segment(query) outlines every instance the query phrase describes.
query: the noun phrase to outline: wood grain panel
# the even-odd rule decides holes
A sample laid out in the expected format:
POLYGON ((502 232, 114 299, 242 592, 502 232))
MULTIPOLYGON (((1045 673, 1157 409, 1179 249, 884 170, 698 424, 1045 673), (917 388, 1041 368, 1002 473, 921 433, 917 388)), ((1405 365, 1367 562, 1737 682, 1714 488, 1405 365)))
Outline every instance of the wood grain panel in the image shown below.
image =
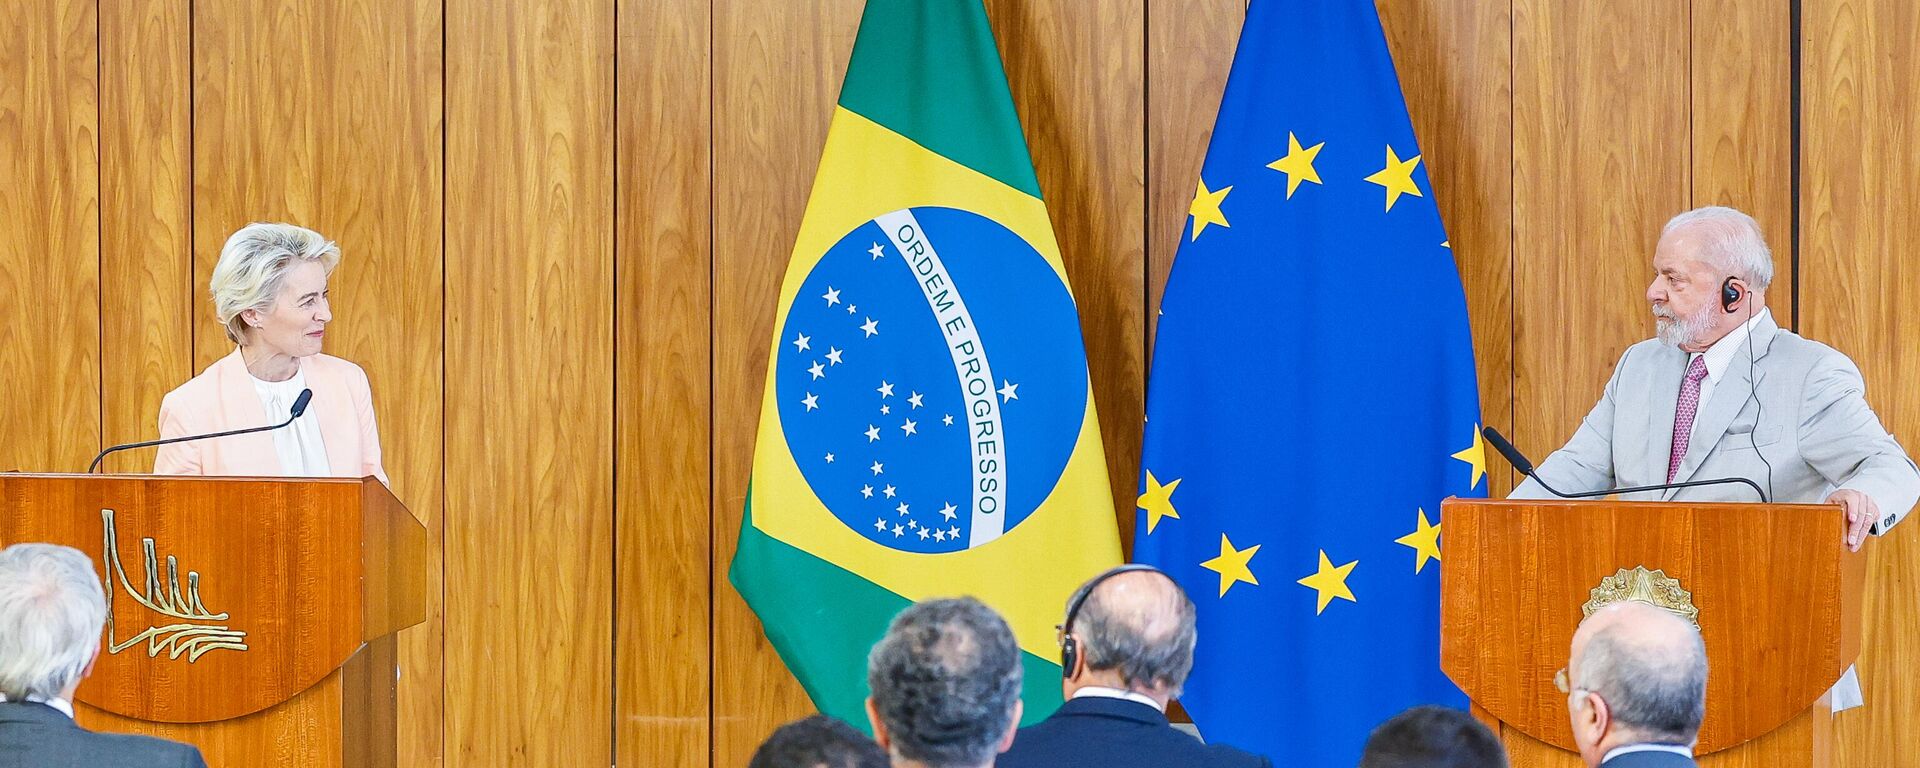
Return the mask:
POLYGON ((1089 4, 1081 0, 988 0, 986 6, 1078 308, 1121 540, 1129 550, 1132 536, 1144 414, 1146 261, 1144 135, 1145 6, 1142 0, 1089 4))
MULTIPOLYGON (((189 0, 137 0, 99 6, 101 190, 100 237, 101 410, 104 444, 157 439, 159 405, 163 395, 192 375, 192 322, 196 293, 192 286, 189 0)), ((152 450, 122 452, 106 460, 108 472, 147 472, 153 467, 152 450)))
POLYGON ((1687 66, 1688 22, 1686 5, 1656 0, 1597 4, 1536 0, 1513 0, 1513 83, 1514 393, 1516 408, 1513 441, 1522 451, 1539 458, 1564 443, 1590 409, 1626 347, 1650 336, 1653 324, 1643 297, 1660 226, 1689 202, 1687 66))
POLYGON ((442 701, 440 587, 442 412, 442 40, 440 4, 351 0, 299 1, 207 0, 194 5, 194 282, 186 294, 199 321, 194 330, 195 371, 231 350, 206 298, 206 285, 223 243, 233 230, 251 221, 287 221, 310 227, 339 244, 343 259, 330 281, 334 321, 325 351, 361 364, 372 382, 385 466, 397 493, 427 528, 430 552, 428 621, 399 634, 399 759, 410 766, 434 764, 441 754, 442 701))
POLYGON ((446 761, 455 766, 604 766, 612 763, 613 453, 614 5, 590 0, 545 0, 508 4, 484 0, 451 0, 446 7, 446 249, 446 443, 445 592, 446 761))
POLYGON ((1775 280, 1765 299, 1784 328, 1793 318, 1791 103, 1792 68, 1790 3, 1743 0, 1692 0, 1690 53, 1692 170, 1692 206, 1729 205, 1756 217, 1774 254, 1775 280))
POLYGON ((619 7, 616 287, 615 524, 616 547, 615 744, 618 765, 708 766, 710 755, 711 591, 728 589, 711 553, 711 277, 713 273, 710 205, 711 25, 708 0, 624 0, 619 7))
MULTIPOLYGON (((1512 436, 1514 413, 1512 370, 1514 361, 1513 282, 1512 21, 1509 1, 1423 0, 1416 2, 1384 2, 1376 2, 1422 153, 1461 276, 1472 332, 1483 423, 1512 436)), ((1501 498, 1513 488, 1516 473, 1496 457, 1489 457, 1487 495, 1501 498)))
POLYGON ((791 253, 864 5, 863 0, 833 0, 808 4, 738 0, 713 0, 713 234, 712 312, 713 494, 712 718, 714 766, 746 765, 754 749, 777 725, 812 712, 811 702, 771 649, 756 618, 723 577, 735 550, 745 502, 778 289, 791 253))
POLYGON ((274 708, 240 718, 208 724, 157 724, 126 718, 82 704, 76 706, 77 721, 84 727, 96 730, 132 733, 195 743, 210 767, 223 768, 258 765, 345 768, 339 747, 341 741, 340 718, 328 716, 339 711, 346 696, 342 672, 336 670, 306 690, 274 708), (310 723, 323 723, 327 727, 310 727, 310 723))
POLYGON ((34 13, 10 13, 0 28, 0 180, 0 301, 0 381, 8 394, 0 404, 0 470, 80 471, 100 447, 100 334, 97 17, 94 3, 81 0, 55 0, 33 4, 34 13))
MULTIPOLYGON (((1187 218, 1245 15, 1247 0, 1146 0, 1147 50, 1144 77, 1147 89, 1145 131, 1147 146, 1147 292, 1145 298, 1146 338, 1149 361, 1161 300, 1187 218)), ((1122 531, 1132 531, 1123 519, 1122 531)))
MULTIPOLYGON (((1911 53, 1920 42, 1920 7, 1898 0, 1806 0, 1803 5, 1803 213, 1801 330, 1806 336, 1833 345, 1853 358, 1865 378, 1867 400, 1910 453, 1920 446, 1920 401, 1910 396, 1920 378, 1920 348, 1912 333, 1920 323, 1920 266, 1910 254, 1920 226, 1912 211, 1920 208, 1920 159, 1914 156, 1912 127, 1920 102, 1912 84, 1920 80, 1920 62, 1911 53)), ((1883 538, 1870 542, 1863 645, 1859 667, 1867 706, 1837 715, 1836 765, 1852 768, 1900 764, 1920 754, 1920 733, 1909 721, 1920 706, 1920 552, 1920 534, 1910 520, 1883 538)))

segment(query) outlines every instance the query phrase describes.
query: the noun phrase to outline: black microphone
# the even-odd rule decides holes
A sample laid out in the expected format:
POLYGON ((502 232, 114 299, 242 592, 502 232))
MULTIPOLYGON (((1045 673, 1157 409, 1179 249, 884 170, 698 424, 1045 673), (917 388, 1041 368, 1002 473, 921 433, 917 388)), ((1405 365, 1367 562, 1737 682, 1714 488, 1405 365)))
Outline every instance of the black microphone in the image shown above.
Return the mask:
POLYGON ((1752 488, 1763 503, 1769 501, 1764 491, 1753 480, 1737 477, 1690 481, 1686 482, 1610 489, 1586 492, 1564 493, 1548 485, 1535 471, 1534 465, 1490 425, 1482 428, 1482 436, 1516 469, 1533 480, 1550 493, 1558 497, 1573 499, 1599 497, 1608 495, 1724 484, 1744 484, 1752 488))
POLYGON ((278 424, 213 433, 170 438, 111 446, 103 451, 94 458, 87 471, 89 474, 94 473, 107 455, 124 450, 238 435, 275 430, 286 427, 302 416, 308 407, 312 398, 312 389, 303 389, 292 405, 288 419, 278 424))

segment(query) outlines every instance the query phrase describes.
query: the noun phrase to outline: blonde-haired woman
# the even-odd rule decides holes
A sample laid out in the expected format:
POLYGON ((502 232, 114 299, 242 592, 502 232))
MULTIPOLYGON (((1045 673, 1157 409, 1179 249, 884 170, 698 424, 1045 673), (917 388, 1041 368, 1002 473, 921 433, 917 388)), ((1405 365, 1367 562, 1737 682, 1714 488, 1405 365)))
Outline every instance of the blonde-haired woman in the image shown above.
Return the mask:
POLYGON ((287 224, 254 223, 235 232, 225 243, 209 284, 216 312, 236 350, 165 396, 160 409, 160 433, 163 438, 247 428, 286 421, 300 392, 313 390, 308 410, 284 429, 160 446, 155 473, 195 475, 374 477, 386 482, 368 378, 359 365, 321 353, 326 325, 332 320, 326 283, 341 256, 337 246, 312 230, 287 224))

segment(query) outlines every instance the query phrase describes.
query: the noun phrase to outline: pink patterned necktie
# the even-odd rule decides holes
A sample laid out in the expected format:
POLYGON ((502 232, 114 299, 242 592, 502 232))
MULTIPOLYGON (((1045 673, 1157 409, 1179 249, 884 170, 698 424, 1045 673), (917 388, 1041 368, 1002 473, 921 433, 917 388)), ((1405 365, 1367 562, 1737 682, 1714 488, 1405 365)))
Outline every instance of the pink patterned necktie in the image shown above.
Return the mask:
POLYGON ((1679 392, 1672 435, 1667 482, 1672 483, 1687 452, 1700 398, 1701 381, 1706 377, 1707 372, 1704 355, 1692 356, 1679 392))

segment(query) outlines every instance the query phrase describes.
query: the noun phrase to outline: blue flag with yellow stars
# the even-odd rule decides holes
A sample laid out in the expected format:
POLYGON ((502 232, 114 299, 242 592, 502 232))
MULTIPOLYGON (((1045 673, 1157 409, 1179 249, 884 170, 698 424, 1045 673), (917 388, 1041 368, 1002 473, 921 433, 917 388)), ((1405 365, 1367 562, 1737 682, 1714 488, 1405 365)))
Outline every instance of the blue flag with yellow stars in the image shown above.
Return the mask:
POLYGON ((1135 559, 1161 567, 1183 585, 1198 605, 1198 656, 1182 701, 1204 737, 1299 765, 1354 766, 1370 729, 1409 706, 1433 703, 1464 707, 1467 699, 1439 669, 1439 504, 1444 497, 1485 494, 1474 361, 1463 291, 1374 5, 1368 0, 1253 0, 1160 310, 1149 389, 1135 559))

